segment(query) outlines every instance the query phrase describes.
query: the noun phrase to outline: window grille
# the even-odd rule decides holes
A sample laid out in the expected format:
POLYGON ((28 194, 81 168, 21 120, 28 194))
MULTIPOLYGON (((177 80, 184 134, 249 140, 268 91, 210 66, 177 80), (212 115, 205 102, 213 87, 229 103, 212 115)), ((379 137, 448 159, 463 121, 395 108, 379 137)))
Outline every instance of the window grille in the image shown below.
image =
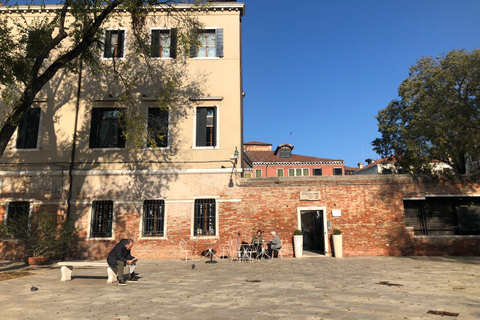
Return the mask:
POLYGON ((165 207, 164 200, 145 200, 143 208, 143 236, 147 237, 160 236, 164 236, 164 213, 165 207))
POLYGON ((113 209, 113 201, 94 201, 92 205, 92 210, 91 233, 91 237, 112 237, 113 209))
POLYGON ((194 236, 212 236, 216 235, 216 205, 214 199, 195 199, 194 222, 194 236))
POLYGON ((17 201, 8 203, 8 214, 6 222, 8 226, 13 227, 13 230, 15 230, 15 236, 21 237, 24 232, 27 232, 28 225, 28 221, 30 209, 30 203, 27 201, 17 201))
POLYGON ((414 235, 475 235, 480 234, 480 200, 476 197, 468 198, 452 197, 446 198, 438 197, 435 197, 424 200, 404 200, 404 208, 406 225, 414 228, 414 235))

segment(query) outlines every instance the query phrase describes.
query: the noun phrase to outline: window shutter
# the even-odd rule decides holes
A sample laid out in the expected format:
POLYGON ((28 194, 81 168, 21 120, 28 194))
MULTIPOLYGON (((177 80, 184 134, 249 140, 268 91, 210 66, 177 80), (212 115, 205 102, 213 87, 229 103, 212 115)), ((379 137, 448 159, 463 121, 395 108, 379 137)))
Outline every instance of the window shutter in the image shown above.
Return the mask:
POLYGON ((37 148, 38 135, 39 129, 40 115, 41 109, 39 108, 31 108, 28 113, 28 123, 26 139, 26 143, 25 147, 28 148, 37 148))
POLYGON ((25 148, 27 131, 28 121, 28 117, 29 113, 28 110, 25 114, 18 127, 17 136, 17 148, 25 148))
POLYGON ((175 28, 170 30, 170 57, 172 58, 176 58, 177 56, 177 28, 176 30, 175 28))
POLYGON ((217 123, 217 107, 213 108, 213 114, 214 112, 213 119, 214 123, 213 124, 213 146, 215 146, 217 145, 216 141, 217 123))
POLYGON ((121 110, 118 119, 118 132, 117 130, 118 138, 118 148, 125 148, 125 138, 124 134, 125 114, 124 110, 121 110))
POLYGON ((223 28, 220 28, 216 29, 216 56, 218 57, 222 57, 224 56, 223 39, 224 38, 223 33, 223 28))
POLYGON ((207 108, 197 108, 196 133, 196 146, 206 146, 206 124, 207 108))
POLYGON ((98 144, 98 135, 99 123, 99 119, 101 115, 101 109, 99 108, 93 108, 92 111, 91 126, 90 135, 89 148, 97 148, 98 144))
POLYGON ((112 56, 110 55, 111 49, 111 32, 107 30, 108 31, 105 31, 104 49, 104 58, 109 58, 112 56))
POLYGON ((160 41, 160 30, 152 30, 151 37, 151 56, 157 58, 161 55, 159 55, 160 41))
POLYGON ((124 35, 125 31, 123 30, 118 30, 118 41, 117 50, 117 54, 116 58, 123 58, 124 56, 124 41, 125 37, 124 35))

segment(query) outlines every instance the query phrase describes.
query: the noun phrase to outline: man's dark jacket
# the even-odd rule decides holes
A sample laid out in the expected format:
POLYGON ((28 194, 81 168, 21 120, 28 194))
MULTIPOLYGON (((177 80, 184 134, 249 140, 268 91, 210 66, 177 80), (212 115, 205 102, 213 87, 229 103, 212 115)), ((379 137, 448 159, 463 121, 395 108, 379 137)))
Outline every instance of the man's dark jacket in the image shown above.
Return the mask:
POLYGON ((125 264, 127 260, 132 260, 135 258, 130 254, 130 250, 128 250, 125 246, 129 243, 129 239, 122 239, 118 244, 117 243, 113 249, 112 249, 107 258, 107 262, 108 264, 111 268, 115 268, 117 264, 117 261, 123 261, 125 264))

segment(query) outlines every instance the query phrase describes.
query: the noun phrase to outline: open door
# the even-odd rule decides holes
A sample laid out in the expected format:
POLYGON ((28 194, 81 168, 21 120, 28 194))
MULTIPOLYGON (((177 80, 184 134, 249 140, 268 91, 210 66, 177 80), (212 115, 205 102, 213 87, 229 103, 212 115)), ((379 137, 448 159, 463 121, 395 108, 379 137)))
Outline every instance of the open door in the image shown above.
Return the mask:
POLYGON ((313 251, 320 254, 326 254, 325 237, 325 226, 324 215, 325 209, 318 209, 300 210, 301 229, 303 234, 303 249, 309 251, 313 251))

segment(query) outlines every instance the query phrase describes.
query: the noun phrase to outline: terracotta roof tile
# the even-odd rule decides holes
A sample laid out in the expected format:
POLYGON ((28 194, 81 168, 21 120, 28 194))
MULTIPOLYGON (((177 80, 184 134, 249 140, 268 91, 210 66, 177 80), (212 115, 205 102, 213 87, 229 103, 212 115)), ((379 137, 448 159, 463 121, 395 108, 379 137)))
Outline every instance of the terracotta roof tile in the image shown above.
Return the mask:
POLYGON ((244 154, 253 162, 293 162, 291 163, 298 162, 320 162, 341 161, 345 161, 340 159, 334 159, 322 158, 307 156, 292 154, 290 158, 281 158, 275 155, 273 151, 248 151, 244 154))

